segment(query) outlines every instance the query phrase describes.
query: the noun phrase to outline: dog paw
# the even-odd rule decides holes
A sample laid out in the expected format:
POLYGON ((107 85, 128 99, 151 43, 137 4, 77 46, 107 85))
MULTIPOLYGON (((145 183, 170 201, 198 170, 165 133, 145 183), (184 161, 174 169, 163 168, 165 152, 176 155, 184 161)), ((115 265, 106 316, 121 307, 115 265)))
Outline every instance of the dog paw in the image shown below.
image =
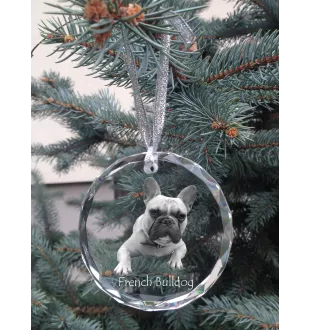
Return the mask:
POLYGON ((114 270, 114 273, 118 275, 127 275, 131 273, 132 271, 131 266, 127 264, 119 263, 114 270))
POLYGON ((182 259, 172 258, 168 261, 168 265, 173 269, 182 269, 183 267, 181 260, 182 259))

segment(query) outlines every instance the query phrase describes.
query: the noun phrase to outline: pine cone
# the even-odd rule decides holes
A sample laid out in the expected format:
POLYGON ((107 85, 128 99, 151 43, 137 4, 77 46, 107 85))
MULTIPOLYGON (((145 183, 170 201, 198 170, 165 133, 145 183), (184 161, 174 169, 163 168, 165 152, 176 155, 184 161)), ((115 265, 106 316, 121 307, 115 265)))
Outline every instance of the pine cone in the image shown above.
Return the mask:
POLYGON ((106 4, 103 0, 88 0, 88 2, 85 8, 84 14, 84 18, 89 20, 93 22, 97 22, 102 18, 107 18, 111 17, 111 14, 110 14, 106 4))
POLYGON ((69 35, 65 35, 64 38, 64 42, 66 43, 73 42, 76 38, 73 36, 69 35))
POLYGON ((94 34, 94 37, 96 42, 100 47, 104 42, 104 41, 112 35, 111 31, 109 31, 102 33, 98 34, 94 34))
POLYGON ((110 270, 108 270, 104 272, 104 274, 106 277, 110 277, 112 275, 112 271, 110 270))
POLYGON ((230 127, 232 128, 228 128, 226 131, 226 135, 230 137, 234 138, 238 136, 238 129, 235 127, 230 127))
MULTIPOLYGON (((132 4, 130 3, 127 8, 125 12, 126 16, 132 16, 138 13, 142 9, 141 6, 140 6, 136 4, 132 4)), ((146 14, 142 13, 141 14, 134 18, 130 20, 130 22, 137 26, 139 23, 140 22, 144 21, 145 17, 145 15, 146 14)))
POLYGON ((212 129, 214 129, 215 130, 220 128, 220 126, 218 122, 214 121, 211 125, 212 129))

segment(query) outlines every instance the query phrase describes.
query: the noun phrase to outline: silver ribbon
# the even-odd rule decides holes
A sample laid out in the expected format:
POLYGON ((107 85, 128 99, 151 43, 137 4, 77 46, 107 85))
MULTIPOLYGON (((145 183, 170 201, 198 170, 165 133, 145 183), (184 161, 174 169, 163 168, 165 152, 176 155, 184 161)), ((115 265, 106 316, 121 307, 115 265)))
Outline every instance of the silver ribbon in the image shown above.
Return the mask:
MULTIPOLYGON (((159 70, 157 74, 156 89, 154 108, 153 130, 151 134, 146 113, 141 96, 136 70, 136 64, 127 37, 127 31, 122 24, 122 30, 125 53, 126 55, 124 59, 132 85, 134 97, 134 102, 137 115, 138 127, 143 141, 147 149, 145 160, 144 171, 149 174, 157 172, 158 166, 157 150, 160 142, 165 120, 165 116, 167 92, 168 75, 169 69, 169 59, 167 55, 169 53, 170 49, 171 36, 167 34, 162 34, 162 43, 163 49, 160 54, 159 65, 159 70)), ((195 36, 190 28, 183 18, 179 16, 176 16, 172 18, 164 20, 165 24, 170 23, 176 30, 180 32, 180 37, 188 48, 190 46, 195 42, 195 36)))
MULTIPOLYGON (((192 30, 185 20, 180 16, 179 15, 169 19, 169 21, 174 28, 176 30, 180 32, 179 36, 182 40, 186 46, 186 48, 191 47, 196 40, 196 37, 192 30)), ((171 14, 174 14, 174 11, 170 11, 171 14)))
POLYGON ((127 40, 127 31, 122 24, 122 31, 124 43, 124 47, 126 56, 124 58, 132 85, 135 108, 137 113, 137 118, 139 130, 142 138, 147 148, 149 147, 151 137, 147 117, 146 113, 140 93, 140 90, 138 80, 136 73, 136 64, 129 44, 127 40))

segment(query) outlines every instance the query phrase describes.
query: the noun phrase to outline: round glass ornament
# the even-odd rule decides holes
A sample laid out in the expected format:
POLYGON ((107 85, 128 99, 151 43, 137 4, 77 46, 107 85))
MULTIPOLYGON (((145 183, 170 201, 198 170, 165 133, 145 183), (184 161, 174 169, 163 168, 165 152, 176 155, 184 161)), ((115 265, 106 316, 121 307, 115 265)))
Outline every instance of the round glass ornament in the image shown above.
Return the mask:
MULTIPOLYGON (((88 238, 87 222, 95 194, 103 184, 112 180, 117 181, 127 180, 127 184, 133 183, 133 177, 144 174, 144 162, 146 153, 132 155, 118 160, 110 166, 94 180, 83 201, 81 207, 79 229, 82 258, 96 284, 100 289, 118 302, 131 307, 147 311, 168 310, 180 308, 202 296, 209 290, 222 273, 228 260, 233 238, 232 215, 222 191, 218 184, 201 166, 186 158, 169 152, 157 152, 159 170, 154 176, 159 178, 164 177, 160 185, 162 189, 166 182, 165 173, 172 171, 176 186, 186 186, 190 181, 195 187, 207 189, 219 211, 219 220, 218 227, 210 223, 204 213, 200 215, 191 209, 193 201, 193 185, 179 193, 178 197, 172 185, 165 191, 160 192, 156 181, 149 178, 144 184, 145 206, 140 199, 138 210, 135 214, 135 205, 130 205, 127 211, 130 215, 134 215, 129 227, 134 227, 129 239, 112 248, 111 252, 106 250, 102 255, 93 256, 91 238, 88 238), (214 251, 211 256, 206 255, 207 262, 204 277, 195 270, 196 260, 187 259, 186 248, 190 253, 198 245, 209 244, 209 250, 214 251), (174 236, 179 228, 183 239, 188 231, 188 240, 183 244, 179 237, 174 236), (200 228, 196 228, 198 221, 190 217, 192 213, 196 217, 200 217, 200 228), (163 235, 159 234, 164 227, 169 229, 163 235), (213 234, 209 235, 209 226, 213 226, 213 234), (179 258, 172 258, 180 250, 179 258), (115 271, 107 270, 107 266, 111 268, 111 263, 115 271), (188 182, 183 182, 183 178, 188 177, 188 182), (196 237, 192 237, 192 232, 196 232, 196 237), (182 261, 183 269, 178 269, 182 261), (204 240, 205 234, 209 240, 204 240)), ((130 201, 125 196, 121 196, 116 202, 121 207, 130 201)), ((131 195, 132 200, 142 196, 142 191, 131 195)), ((123 183, 123 188, 127 186, 123 183)))

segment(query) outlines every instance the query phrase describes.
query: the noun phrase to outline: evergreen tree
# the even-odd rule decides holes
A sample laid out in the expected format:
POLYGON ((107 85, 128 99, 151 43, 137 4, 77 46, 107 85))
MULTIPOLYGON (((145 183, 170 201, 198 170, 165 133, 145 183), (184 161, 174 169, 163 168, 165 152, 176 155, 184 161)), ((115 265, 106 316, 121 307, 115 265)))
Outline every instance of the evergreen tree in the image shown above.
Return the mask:
MULTIPOLYGON (((234 12, 224 19, 201 20, 197 14, 209 1, 141 0, 134 6, 127 1, 99 0, 68 0, 52 6, 55 17, 40 24, 44 44, 56 44, 55 52, 60 54, 60 61, 74 60, 77 68, 87 66, 94 77, 106 80, 112 85, 131 87, 123 57, 121 25, 128 30, 127 41, 134 52, 141 92, 147 105, 153 101, 159 55, 162 50, 160 34, 169 33, 172 37, 166 121, 160 149, 183 155, 200 164, 219 182, 233 213, 234 240, 228 265, 214 286, 202 299, 175 311, 159 312, 143 312, 120 305, 101 292, 91 280, 82 262, 77 231, 66 235, 59 231, 57 214, 53 202, 54 196, 47 193, 39 173, 33 172, 33 202, 37 223, 32 230, 32 329, 244 329, 278 329, 278 87, 278 0, 239 0, 234 12), (177 32, 163 24, 163 17, 172 17, 172 10, 182 16, 192 28, 196 36, 196 45, 185 50, 176 38, 177 32), (85 275, 85 280, 76 282, 72 271, 78 271, 85 275)), ((140 141, 135 110, 124 113, 115 97, 105 90, 89 96, 76 93, 71 79, 52 72, 44 72, 42 77, 32 79, 33 118, 53 118, 70 129, 75 137, 50 145, 35 144, 31 150, 37 158, 56 161, 55 171, 68 171, 77 164, 87 161, 97 166, 105 166, 118 158, 145 151, 140 141)), ((204 227, 203 214, 208 212, 211 225, 218 215, 217 206, 202 193, 197 200, 193 215, 197 220, 197 227, 187 234, 185 240, 189 248, 185 259, 204 278, 206 264, 218 254, 209 243, 222 228, 210 226, 208 235, 201 234, 204 227)), ((143 208, 141 191, 145 177, 142 173, 131 173, 126 177, 121 177, 115 184, 116 194, 124 199, 123 208, 97 200, 91 211, 96 213, 103 228, 119 224, 122 214, 137 205, 137 216, 143 208)), ((95 255, 105 254, 111 256, 105 263, 104 275, 110 276, 114 266, 117 249, 128 235, 133 222, 129 221, 123 238, 102 240, 92 236, 95 255)), ((158 173, 157 179, 168 187, 182 188, 187 181, 184 172, 158 173)), ((75 199, 70 204, 79 205, 81 200, 75 199)), ((138 272, 146 265, 138 263, 138 272)), ((158 267, 154 262, 147 267, 158 267)))

